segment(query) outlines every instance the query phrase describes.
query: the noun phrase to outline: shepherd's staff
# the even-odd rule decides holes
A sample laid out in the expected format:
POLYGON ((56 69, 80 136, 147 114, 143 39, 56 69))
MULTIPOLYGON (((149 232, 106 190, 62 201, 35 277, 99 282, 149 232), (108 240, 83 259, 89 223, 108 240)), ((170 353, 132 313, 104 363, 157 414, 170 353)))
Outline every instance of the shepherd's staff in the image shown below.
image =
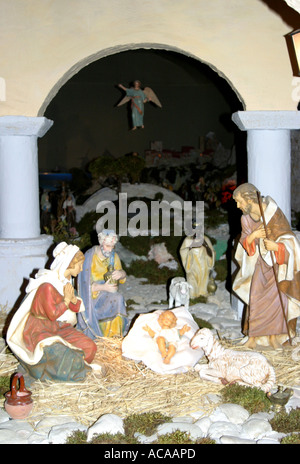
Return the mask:
MULTIPOLYGON (((290 345, 292 345, 290 333, 288 323, 286 316, 282 299, 281 290, 280 292, 279 284, 276 271, 275 268, 275 264, 273 254, 271 250, 270 249, 270 254, 272 262, 272 266, 277 289, 278 291, 281 307, 283 314, 284 319, 287 329, 289 340, 290 345)), ((261 202, 260 192, 258 190, 257 192, 258 202, 263 223, 266 235, 266 238, 269 239, 268 234, 264 213, 261 202)))

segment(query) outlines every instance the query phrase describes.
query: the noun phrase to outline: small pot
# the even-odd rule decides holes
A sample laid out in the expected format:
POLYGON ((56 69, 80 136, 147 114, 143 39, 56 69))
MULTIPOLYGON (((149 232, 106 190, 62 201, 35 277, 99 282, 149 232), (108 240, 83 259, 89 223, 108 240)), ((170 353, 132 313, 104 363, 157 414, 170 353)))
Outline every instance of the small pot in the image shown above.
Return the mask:
POLYGON ((27 417, 30 413, 32 409, 33 405, 33 401, 31 397, 32 393, 25 388, 25 384, 23 375, 19 373, 15 373, 12 379, 11 390, 4 395, 6 399, 4 405, 6 411, 12 419, 23 419, 27 417), (17 383, 19 379, 19 390, 17 390, 17 383))

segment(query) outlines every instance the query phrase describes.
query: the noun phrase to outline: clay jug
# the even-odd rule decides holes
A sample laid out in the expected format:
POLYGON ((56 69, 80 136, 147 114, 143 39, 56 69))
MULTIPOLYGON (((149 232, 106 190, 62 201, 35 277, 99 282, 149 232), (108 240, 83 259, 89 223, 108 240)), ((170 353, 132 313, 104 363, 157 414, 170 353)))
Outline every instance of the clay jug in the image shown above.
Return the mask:
POLYGON ((13 375, 11 386, 11 390, 4 395, 6 399, 4 405, 6 411, 12 419, 23 419, 27 417, 30 413, 32 409, 33 405, 33 401, 31 397, 32 393, 25 388, 25 384, 23 374, 17 373, 13 375), (19 388, 17 391, 17 383, 19 379, 19 388))

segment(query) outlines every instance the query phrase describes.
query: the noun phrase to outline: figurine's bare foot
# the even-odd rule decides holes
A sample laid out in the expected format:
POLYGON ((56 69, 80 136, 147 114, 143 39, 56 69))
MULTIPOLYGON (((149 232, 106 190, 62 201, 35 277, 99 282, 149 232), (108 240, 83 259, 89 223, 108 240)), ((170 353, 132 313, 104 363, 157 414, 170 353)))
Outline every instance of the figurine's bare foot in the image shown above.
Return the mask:
POLYGON ((165 364, 170 364, 171 357, 166 356, 163 361, 165 364))
POLYGON ((144 129, 144 125, 142 125, 141 128, 144 129))
POLYGON ((256 346, 255 338, 253 337, 249 337, 248 341, 244 344, 244 348, 245 347, 252 349, 256 348, 257 344, 256 346))
POLYGON ((278 349, 276 350, 280 349, 283 349, 282 345, 281 345, 277 339, 276 335, 272 335, 269 338, 270 347, 271 345, 275 350, 278 349))
POLYGON ((136 130, 138 128, 136 126, 132 128, 132 131, 136 130))

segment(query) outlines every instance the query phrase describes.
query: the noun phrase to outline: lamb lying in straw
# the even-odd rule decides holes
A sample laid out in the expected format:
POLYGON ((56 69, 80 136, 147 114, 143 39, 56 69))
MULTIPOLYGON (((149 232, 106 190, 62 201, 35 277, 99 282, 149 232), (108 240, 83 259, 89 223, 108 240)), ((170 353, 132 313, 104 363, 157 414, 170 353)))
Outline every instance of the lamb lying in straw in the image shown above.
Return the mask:
POLYGON ((199 375, 202 379, 224 384, 233 383, 259 388, 266 392, 270 391, 275 383, 275 373, 274 369, 269 363, 267 359, 261 354, 256 352, 240 351, 235 351, 231 349, 225 349, 214 337, 212 332, 208 328, 204 328, 197 331, 191 341, 191 347, 195 349, 202 349, 208 359, 209 363, 205 365, 196 364, 195 370, 199 371, 199 375))

